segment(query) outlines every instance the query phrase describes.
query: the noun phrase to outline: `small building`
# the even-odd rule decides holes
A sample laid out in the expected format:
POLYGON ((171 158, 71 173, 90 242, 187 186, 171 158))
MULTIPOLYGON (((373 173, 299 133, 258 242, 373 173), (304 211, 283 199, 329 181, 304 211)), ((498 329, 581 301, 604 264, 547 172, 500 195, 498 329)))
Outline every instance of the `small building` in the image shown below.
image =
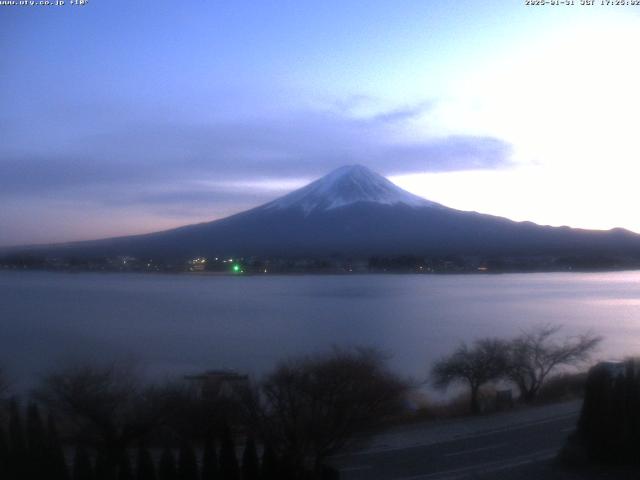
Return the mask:
POLYGON ((224 399, 231 399, 241 392, 249 389, 249 377, 245 374, 240 374, 232 370, 210 370, 198 375, 185 376, 185 379, 196 383, 203 399, 212 401, 224 399))

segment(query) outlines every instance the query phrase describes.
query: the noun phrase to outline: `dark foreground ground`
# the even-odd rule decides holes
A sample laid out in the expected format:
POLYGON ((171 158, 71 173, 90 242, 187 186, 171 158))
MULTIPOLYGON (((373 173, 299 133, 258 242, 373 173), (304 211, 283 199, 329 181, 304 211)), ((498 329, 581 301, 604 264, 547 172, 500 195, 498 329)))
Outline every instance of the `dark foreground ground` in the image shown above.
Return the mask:
POLYGON ((480 480, 498 479, 513 480, 604 480, 610 479, 613 480, 636 480, 640 479, 640 470, 600 466, 588 468, 569 468, 559 465, 557 461, 549 460, 547 461, 535 462, 499 472, 493 472, 479 473, 458 478, 480 480))
POLYGON ((385 445, 383 433, 377 440, 378 446, 335 458, 333 464, 341 470, 341 480, 403 480, 510 479, 543 480, 640 479, 640 472, 606 467, 568 468, 558 463, 555 458, 569 434, 574 430, 578 416, 579 404, 575 403, 557 407, 547 407, 536 412, 468 420, 472 424, 463 429, 464 423, 459 422, 441 428, 437 436, 430 436, 426 431, 421 438, 417 429, 430 427, 415 426, 413 431, 406 431, 406 437, 415 437, 403 445, 398 439, 402 432, 390 432, 386 434, 390 441, 385 445))

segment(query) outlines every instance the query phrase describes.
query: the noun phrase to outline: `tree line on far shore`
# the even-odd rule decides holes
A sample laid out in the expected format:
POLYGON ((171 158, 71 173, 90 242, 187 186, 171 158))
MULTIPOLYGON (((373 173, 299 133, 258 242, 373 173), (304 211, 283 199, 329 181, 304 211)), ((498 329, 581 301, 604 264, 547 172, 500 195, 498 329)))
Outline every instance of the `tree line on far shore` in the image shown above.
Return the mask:
MULTIPOLYGON (((0 478, 10 480, 206 480, 335 479, 338 473, 328 465, 330 457, 358 443, 363 433, 406 413, 411 382, 388 369, 387 356, 372 348, 333 349, 329 353, 292 358, 282 362, 259 383, 248 383, 212 395, 205 388, 186 381, 144 382, 129 365, 75 365, 57 369, 44 376, 24 404, 9 396, 9 384, 0 370, 0 467, 0 478)), ((558 328, 538 326, 511 340, 481 339, 470 345, 463 345, 434 364, 430 374, 433 385, 443 388, 455 382, 463 382, 470 387, 470 411, 479 413, 479 389, 491 381, 509 380, 519 388, 521 401, 532 402, 549 376, 561 366, 581 364, 600 342, 600 338, 589 334, 557 341, 558 328)))

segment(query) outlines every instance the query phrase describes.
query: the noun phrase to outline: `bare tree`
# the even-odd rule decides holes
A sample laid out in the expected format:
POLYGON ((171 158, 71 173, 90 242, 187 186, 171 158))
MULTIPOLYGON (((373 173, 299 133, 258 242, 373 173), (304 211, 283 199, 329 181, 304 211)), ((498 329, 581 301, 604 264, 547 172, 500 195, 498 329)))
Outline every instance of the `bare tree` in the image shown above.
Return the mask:
POLYGON ((346 447, 357 432, 370 427, 385 418, 402 410, 407 383, 386 368, 384 356, 374 349, 335 350, 331 354, 295 359, 282 363, 266 379, 262 385, 259 399, 263 434, 267 436, 267 441, 280 447, 284 456, 292 462, 291 466, 302 479, 305 470, 319 471, 326 457, 346 447))
POLYGON ((144 386, 130 368, 118 365, 99 366, 93 365, 82 365, 60 370, 50 374, 44 378, 42 384, 34 393, 36 398, 44 404, 68 425, 74 425, 74 435, 84 443, 93 444, 102 453, 105 463, 104 468, 111 469, 117 465, 123 451, 135 441, 141 438, 160 425, 168 409, 163 395, 158 395, 157 388, 152 386, 144 386))
POLYGON ((534 327, 523 333, 510 342, 508 378, 515 383, 519 390, 521 400, 528 403, 534 401, 542 385, 551 372, 562 366, 576 366, 587 360, 602 340, 599 336, 587 333, 571 338, 565 338, 560 341, 556 338, 561 327, 548 325, 534 327))
POLYGON ((474 341, 471 347, 463 344, 451 355, 440 360, 434 364, 431 373, 434 385, 438 388, 445 389, 451 384, 457 382, 466 383, 470 389, 470 411, 475 414, 480 413, 479 396, 480 387, 493 380, 497 380, 506 374, 508 364, 507 343, 499 339, 488 338, 474 341))

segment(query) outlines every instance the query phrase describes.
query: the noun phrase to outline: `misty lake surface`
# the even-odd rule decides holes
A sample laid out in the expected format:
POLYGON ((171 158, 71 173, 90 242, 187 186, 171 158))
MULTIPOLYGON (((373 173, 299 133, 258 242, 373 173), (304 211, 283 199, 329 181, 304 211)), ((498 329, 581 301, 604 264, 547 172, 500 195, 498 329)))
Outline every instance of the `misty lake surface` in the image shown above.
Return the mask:
POLYGON ((455 348, 461 342, 485 336, 511 336, 530 326, 547 323, 564 325, 563 334, 574 335, 588 330, 606 337, 596 357, 613 360, 631 354, 640 354, 640 272, 471 275, 216 276, 193 275, 18 272, 0 271, 0 365, 4 366, 18 385, 64 363, 121 359, 139 362, 140 368, 154 376, 193 374, 207 369, 230 368, 257 376, 269 370, 282 358, 292 355, 325 351, 333 346, 377 346, 392 355, 391 367, 418 380, 426 378, 430 362, 455 348))

